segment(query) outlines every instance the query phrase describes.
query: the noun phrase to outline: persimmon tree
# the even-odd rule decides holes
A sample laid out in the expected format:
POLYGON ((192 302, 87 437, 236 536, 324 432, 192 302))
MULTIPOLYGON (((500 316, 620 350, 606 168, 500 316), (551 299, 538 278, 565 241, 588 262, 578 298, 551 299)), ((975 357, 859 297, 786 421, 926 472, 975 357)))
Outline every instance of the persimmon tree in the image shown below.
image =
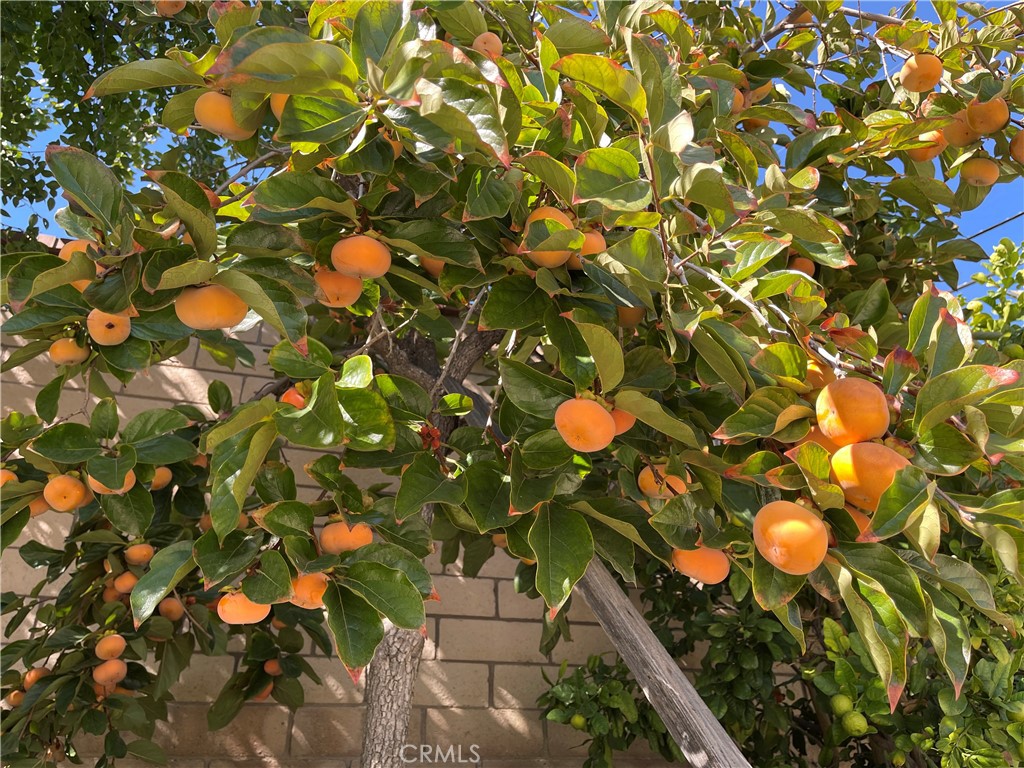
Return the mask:
POLYGON ((573 588, 596 559, 632 583, 636 565, 659 560, 696 580, 748 591, 802 647, 822 616, 801 614, 796 596, 813 590, 861 641, 892 712, 905 702, 909 641, 924 643, 959 692, 971 673, 972 622, 983 618, 1006 645, 1016 645, 1022 619, 1001 611, 992 591, 1021 593, 1021 363, 972 335, 960 298, 937 285, 958 283, 957 261, 980 262, 987 254, 957 229, 956 217, 1023 172, 1019 38, 1024 9, 940 4, 938 24, 916 19, 913 3, 891 18, 830 1, 751 9, 703 3, 315 2, 295 18, 233 0, 206 5, 162 2, 137 12, 195 26, 211 42, 103 71, 83 98, 101 100, 144 89, 165 95, 160 122, 173 133, 211 132, 246 163, 231 179, 190 178, 168 154, 132 192, 85 147, 49 146, 45 162, 69 205, 56 216, 72 242, 61 251, 4 253, 5 334, 16 338, 5 371, 47 352, 57 368, 30 412, 3 419, 3 547, 12 544, 40 513, 74 515, 63 549, 30 541, 18 553, 50 581, 69 575, 55 598, 3 596, 10 632, 35 613, 29 637, 6 646, 2 749, 13 766, 75 755, 79 734, 105 735, 103 765, 126 755, 160 759, 151 737, 178 675, 195 654, 223 654, 232 635, 245 640, 244 661, 210 709, 210 727, 223 727, 247 700, 268 697, 295 708, 314 673, 298 654, 306 634, 357 677, 369 664, 364 766, 395 765, 423 641, 424 602, 436 596, 422 561, 436 547, 471 574, 490 556, 520 558, 519 579, 543 599, 550 634, 560 632, 573 588), (254 352, 229 333, 260 321, 281 335, 268 360, 279 379, 239 404, 220 381, 209 385, 210 414, 186 405, 118 418, 117 387, 197 340, 223 366, 253 365, 254 352), (360 488, 348 468, 379 468, 394 481, 360 488), (73 378, 91 395, 77 412, 61 398, 73 378), (314 463, 289 466, 287 445, 323 451, 314 463), (323 488, 317 500, 297 499, 299 471, 323 488), (981 552, 968 562, 947 545, 951 538, 981 552))

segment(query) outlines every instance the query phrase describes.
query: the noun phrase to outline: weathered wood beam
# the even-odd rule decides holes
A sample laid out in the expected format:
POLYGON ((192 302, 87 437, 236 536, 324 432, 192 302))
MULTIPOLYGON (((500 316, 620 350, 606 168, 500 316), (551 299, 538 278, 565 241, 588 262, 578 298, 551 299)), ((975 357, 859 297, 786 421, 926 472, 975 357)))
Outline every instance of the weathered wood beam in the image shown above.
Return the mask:
POLYGON ((693 687, 599 558, 595 556, 576 588, 586 601, 611 641, 693 768, 751 768, 749 763, 693 687))

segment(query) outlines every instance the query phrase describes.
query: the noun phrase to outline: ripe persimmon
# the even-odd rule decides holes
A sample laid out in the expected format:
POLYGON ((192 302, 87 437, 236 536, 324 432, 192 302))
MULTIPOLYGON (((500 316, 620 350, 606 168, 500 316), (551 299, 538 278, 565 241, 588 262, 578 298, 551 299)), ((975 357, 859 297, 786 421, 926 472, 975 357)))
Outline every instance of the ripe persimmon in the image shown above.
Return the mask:
POLYGON ((966 109, 966 122, 972 130, 982 135, 987 135, 995 133, 1003 129, 1009 121, 1010 113, 1006 101, 1001 97, 997 97, 985 102, 981 102, 976 98, 970 102, 966 109))
POLYGON ((103 495, 115 494, 116 495, 122 495, 130 490, 135 485, 136 477, 134 471, 130 469, 127 472, 122 486, 118 489, 113 489, 109 488, 91 476, 87 476, 88 483, 93 492, 103 495))
POLYGON ((491 536, 492 543, 495 547, 505 549, 507 548, 507 534, 503 533, 496 533, 491 536))
POLYGON ((637 419, 634 415, 621 409, 613 408, 610 413, 615 423, 615 434, 620 435, 630 430, 635 424, 637 419))
POLYGON ((26 692, 42 679, 51 674, 51 670, 47 667, 41 666, 29 669, 25 674, 23 680, 23 687, 26 692))
POLYGON ((816 413, 818 426, 821 432, 839 446, 866 441, 883 436, 888 429, 890 417, 887 403, 883 391, 875 384, 864 379, 848 377, 830 383, 821 390, 816 400, 816 413))
POLYGON ((157 607, 158 614, 172 622, 180 620, 184 615, 184 606, 180 600, 173 596, 168 596, 161 600, 157 607))
POLYGON ((923 52, 912 55, 904 64, 899 75, 900 81, 904 89, 911 92, 921 93, 933 90, 941 79, 943 72, 943 65, 941 59, 931 53, 923 52))
POLYGON ((284 673, 279 660, 275 658, 276 659, 269 659, 264 662, 263 669, 265 673, 273 677, 279 676, 284 673))
POLYGON ((266 700, 271 695, 274 686, 273 682, 267 684, 264 688, 252 697, 252 701, 260 702, 266 700))
POLYGON ((98 309, 92 309, 87 317, 86 324, 88 334, 95 343, 104 346, 115 346, 125 341, 131 333, 131 319, 125 314, 111 314, 98 309))
MULTIPOLYGON (((58 254, 59 258, 65 261, 69 261, 74 253, 80 252, 89 255, 87 250, 90 246, 94 248, 98 247, 94 241, 80 239, 71 241, 62 246, 58 254)), ((91 284, 92 280, 88 278, 70 282, 77 291, 82 292, 91 284)), ((98 274, 102 269, 100 265, 96 263, 95 268, 98 274)))
POLYGON ((419 258, 419 262, 423 269, 432 277, 436 278, 440 275, 445 263, 443 260, 428 256, 421 256, 419 258))
POLYGON ((1024 129, 1017 132, 1009 142, 1009 154, 1017 163, 1024 164, 1024 129))
POLYGON ((25 694, 23 690, 16 689, 8 693, 5 699, 9 705, 13 708, 19 707, 24 700, 25 694))
POLYGON ((933 130, 924 133, 917 137, 920 142, 927 142, 927 146, 908 149, 907 154, 910 158, 916 162, 928 162, 933 160, 940 155, 947 147, 949 143, 942 130, 933 130))
POLYGON ((88 359, 90 352, 88 345, 81 346, 74 338, 62 338, 54 341, 50 346, 48 352, 50 358, 54 365, 61 366, 77 365, 88 359))
POLYGON ((319 270, 313 275, 317 286, 316 298, 318 302, 325 306, 339 308, 351 306, 360 298, 363 288, 363 282, 361 278, 352 276, 331 270, 319 270))
POLYGON ((122 660, 118 658, 113 658, 105 661, 93 668, 92 675, 94 681, 101 686, 108 686, 115 685, 123 680, 127 675, 127 664, 122 660))
POLYGON ((337 555, 343 552, 355 550, 373 541, 373 531, 370 526, 362 523, 357 523, 351 526, 344 522, 334 522, 326 525, 322 530, 319 537, 321 549, 325 553, 337 555))
POLYGON ((768 126, 770 121, 768 119, 758 118, 746 118, 741 121, 741 125, 746 132, 752 132, 769 127, 768 126))
POLYGON ((8 482, 18 482, 18 477, 14 472, 3 467, 0 471, 0 488, 8 482))
POLYGON ((125 561, 130 565, 139 566, 147 565, 152 559, 155 553, 155 548, 151 545, 147 543, 138 543, 130 546, 125 549, 124 554, 125 561))
POLYGON ((960 176, 962 181, 969 186, 986 187, 992 186, 998 179, 1000 174, 999 165, 989 158, 981 157, 971 157, 960 166, 960 176))
POLYGON ((206 286, 185 288, 174 301, 175 314, 184 325, 196 330, 230 329, 242 322, 248 312, 249 306, 232 291, 221 285, 214 284, 206 286))
POLYGON ((846 505, 845 510, 849 516, 853 519, 858 528, 859 533, 863 534, 871 525, 871 518, 863 512, 850 505, 846 505))
POLYGON ((69 475, 57 475, 49 479, 43 490, 43 496, 47 504, 57 512, 70 512, 86 503, 86 486, 78 479, 69 475))
POLYGON ((831 454, 836 452, 840 446, 836 445, 833 441, 824 435, 817 426, 811 426, 807 435, 797 441, 796 445, 799 446, 809 442, 819 445, 831 454))
POLYGON ((798 271, 805 274, 810 277, 814 277, 816 267, 815 262, 808 258, 800 256, 796 256, 789 260, 788 267, 789 270, 798 271))
POLYGON ((328 586, 328 576, 323 573, 311 573, 298 576, 291 581, 293 594, 289 600, 293 604, 301 608, 310 609, 322 608, 324 604, 323 598, 328 586))
POLYGON ((762 507, 755 516, 753 526, 753 535, 755 546, 763 557, 776 568, 791 575, 805 575, 816 569, 824 559, 828 546, 828 535, 826 527, 820 518, 808 509, 789 501, 774 501, 762 507))
POLYGON ((126 640, 119 634, 112 634, 104 637, 99 640, 96 645, 94 651, 97 658, 104 660, 117 659, 123 654, 126 648, 127 644, 126 640))
POLYGON ((113 586, 120 594, 130 594, 140 579, 130 571, 124 571, 115 578, 113 582, 113 586))
POLYGON ((283 403, 289 404, 299 409, 305 408, 306 404, 306 399, 293 385, 281 395, 279 401, 283 403))
POLYGON ((186 7, 186 0, 155 0, 154 7, 158 16, 169 18, 174 16, 186 7))
POLYGON ((256 129, 246 129, 241 127, 233 115, 230 96, 214 91, 206 91, 196 101, 194 107, 194 115, 200 126, 209 131, 231 141, 242 141, 250 138, 256 133, 256 129))
POLYGON ((603 450, 612 442, 616 433, 616 423, 609 411, 595 401, 578 397, 561 403, 556 410, 554 418, 555 428, 569 447, 579 452, 593 452, 603 450))
POLYGON ((582 257, 591 256, 602 252, 607 249, 607 243, 603 235, 595 230, 584 232, 584 241, 579 254, 571 253, 570 257, 566 263, 567 269, 579 270, 583 269, 582 257))
POLYGON ((687 493, 687 486, 684 479, 668 473, 666 464, 655 465, 660 479, 656 478, 654 470, 649 466, 645 466, 637 476, 637 484, 641 492, 649 498, 662 499, 669 499, 676 495, 687 493))
POLYGON ((673 549, 671 559, 674 568, 685 576, 705 584, 719 584, 728 577, 730 568, 730 561, 727 555, 721 550, 699 545, 697 549, 691 550, 673 549))
POLYGON ((50 510, 50 506, 42 495, 32 499, 29 505, 30 517, 33 518, 45 513, 50 510))
MULTIPOLYGON (((524 238, 528 235, 531 224, 539 220, 550 219, 555 221, 567 228, 572 229, 574 225, 570 218, 563 212, 551 206, 541 206, 530 213, 527 217, 524 230, 524 238)), ((543 251, 533 251, 527 254, 531 260, 539 267, 553 268, 563 265, 569 260, 572 254, 570 250, 548 250, 543 251)))
POLYGON ((884 492, 892 483, 897 471, 911 464, 908 460, 895 451, 884 445, 868 442, 861 442, 844 446, 834 453, 831 460, 832 473, 836 482, 842 489, 847 502, 863 509, 875 511, 884 492))
POLYGON ((501 56, 503 52, 503 45, 501 39, 493 32, 487 31, 478 35, 474 40, 472 44, 472 49, 491 58, 501 56))
POLYGON ((270 615, 271 605, 255 603, 240 591, 222 595, 217 602, 217 614, 225 623, 233 625, 254 624, 262 621, 270 615))
POLYGON ((820 389, 837 380, 833 369, 827 364, 813 357, 808 357, 806 369, 805 382, 814 390, 820 389))
POLYGON ((390 249, 380 241, 366 235, 354 235, 340 240, 332 247, 331 260, 335 270, 347 276, 364 279, 373 279, 383 276, 390 268, 392 259, 390 249))
POLYGON ((963 148, 979 140, 981 135, 970 127, 966 118, 966 110, 962 110, 954 116, 954 121, 943 128, 942 133, 943 137, 950 147, 963 148))
POLYGON ((636 328, 646 317, 647 311, 645 307, 635 307, 619 306, 616 308, 617 314, 617 324, 623 328, 636 328))
POLYGON ((154 471, 154 475, 151 484, 151 490, 155 491, 160 490, 168 486, 172 480, 173 476, 172 472, 167 466, 157 466, 154 471))
POLYGON ((276 93, 278 94, 271 94, 269 100, 269 106, 276 119, 280 122, 285 106, 291 94, 276 93))
POLYGON ((112 584, 105 586, 105 587, 102 593, 102 599, 104 603, 112 602, 121 600, 122 595, 112 584))

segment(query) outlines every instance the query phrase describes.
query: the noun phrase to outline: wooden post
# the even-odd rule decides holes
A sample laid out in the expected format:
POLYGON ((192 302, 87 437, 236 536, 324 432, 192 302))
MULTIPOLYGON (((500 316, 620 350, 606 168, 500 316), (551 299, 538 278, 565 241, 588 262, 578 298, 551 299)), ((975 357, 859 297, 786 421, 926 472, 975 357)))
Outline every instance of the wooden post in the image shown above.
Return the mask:
POLYGON ((680 748, 692 768, 751 768, 749 763, 701 698, 599 558, 595 556, 576 588, 587 603, 680 748))

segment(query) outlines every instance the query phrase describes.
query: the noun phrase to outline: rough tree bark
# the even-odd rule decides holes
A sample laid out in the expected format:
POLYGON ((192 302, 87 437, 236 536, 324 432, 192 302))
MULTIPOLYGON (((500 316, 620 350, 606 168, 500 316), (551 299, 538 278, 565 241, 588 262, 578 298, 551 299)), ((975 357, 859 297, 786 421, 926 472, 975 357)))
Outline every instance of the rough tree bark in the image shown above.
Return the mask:
MULTIPOLYGON (((408 738, 409 714, 425 638, 420 632, 389 626, 367 670, 361 766, 365 768, 404 768, 401 751, 408 738)), ((373 350, 389 370, 412 379, 429 391, 441 372, 432 343, 413 334, 390 346, 383 342, 373 350)), ((471 327, 457 350, 457 356, 448 368, 445 383, 447 388, 461 391, 461 386, 474 366, 504 334, 500 331, 481 332, 471 327)), ((447 441, 458 422, 455 418, 443 418, 436 421, 442 443, 447 441)), ((429 525, 433 518, 434 506, 429 504, 422 512, 429 525)), ((477 408, 486 413, 486 403, 477 403, 477 408)))

